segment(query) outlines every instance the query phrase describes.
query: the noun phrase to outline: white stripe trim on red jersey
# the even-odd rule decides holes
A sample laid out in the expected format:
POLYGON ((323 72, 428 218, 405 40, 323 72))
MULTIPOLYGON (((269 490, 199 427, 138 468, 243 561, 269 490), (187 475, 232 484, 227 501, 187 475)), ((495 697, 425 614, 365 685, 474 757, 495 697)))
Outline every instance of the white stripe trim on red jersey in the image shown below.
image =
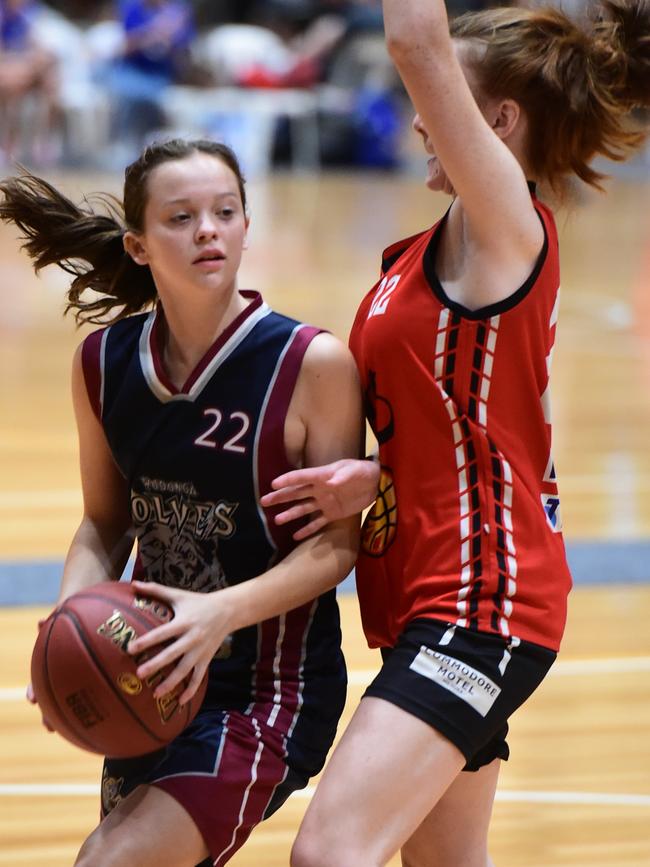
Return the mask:
POLYGON ((434 376, 437 382, 442 383, 444 372, 444 358, 447 341, 447 331, 449 323, 450 311, 446 308, 442 308, 439 320, 435 346, 434 367, 434 376))
POLYGON ((513 609, 513 601, 517 591, 517 584, 518 564, 516 554, 516 548, 514 540, 514 528, 512 515, 513 497, 513 481, 511 465, 499 450, 498 454, 502 469, 503 487, 503 501, 502 508, 503 524, 506 540, 506 572, 507 578, 502 608, 503 614, 499 621, 499 630, 504 637, 510 637, 510 621, 513 609))
POLYGON ((446 308, 442 308, 439 317, 435 345, 434 373, 435 381, 450 419, 453 439, 458 481, 460 518, 459 522, 460 536, 461 566, 460 578, 461 584, 457 598, 457 609, 459 613, 458 626, 467 626, 467 604, 466 599, 474 577, 471 559, 471 551, 470 518, 468 458, 466 446, 463 441, 463 433, 455 403, 443 388, 445 354, 450 320, 450 311, 446 308))
MULTIPOLYGON (((517 576, 518 568, 514 538, 514 528, 512 512, 513 504, 513 481, 511 465, 500 451, 496 449, 502 472, 503 488, 502 517, 506 548, 505 554, 506 572, 506 585, 504 591, 502 607, 502 615, 499 620, 499 630, 504 637, 510 637, 510 621, 513 609, 513 601, 517 591, 517 576)), ((486 433, 488 425, 488 405, 500 320, 500 315, 491 318, 487 324, 488 332, 482 362, 477 399, 477 421, 486 433)))
MULTIPOLYGON (((445 359, 451 313, 444 307, 440 313, 435 343, 434 376, 451 423, 458 480, 459 502, 460 558, 461 562, 460 581, 461 585, 457 594, 456 605, 459 617, 457 623, 461 627, 468 627, 469 597, 475 576, 472 558, 472 546, 471 507, 469 485, 469 463, 467 449, 456 404, 444 389, 445 359)), ((502 470, 503 490, 502 514, 506 549, 504 553, 506 578, 501 616, 499 620, 499 631, 505 636, 510 636, 510 622, 517 590, 517 573, 518 569, 512 512, 513 502, 513 483, 511 466, 502 453, 497 451, 502 470)), ((488 330, 483 353, 476 398, 476 421, 483 431, 487 434, 488 416, 488 402, 500 321, 498 314, 486 324, 488 330)))
POLYGON ((500 316, 498 315, 491 318, 487 326, 488 332, 485 349, 483 353, 482 368, 480 375, 478 392, 477 397, 477 420, 483 429, 487 430, 488 410, 488 400, 490 391, 492 374, 498 331, 500 323, 500 316))

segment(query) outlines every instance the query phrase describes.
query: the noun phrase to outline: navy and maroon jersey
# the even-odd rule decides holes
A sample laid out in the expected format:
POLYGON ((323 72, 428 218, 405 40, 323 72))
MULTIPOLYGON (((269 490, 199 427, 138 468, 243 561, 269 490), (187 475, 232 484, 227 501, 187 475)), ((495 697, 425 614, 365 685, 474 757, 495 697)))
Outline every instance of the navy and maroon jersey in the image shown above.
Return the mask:
POLYGON ((371 646, 393 646, 405 626, 416 617, 430 617, 468 628, 526 640, 557 650, 566 620, 566 600, 571 584, 561 532, 558 492, 551 452, 549 377, 559 304, 559 258, 557 233, 551 212, 534 197, 534 204, 545 231, 545 243, 532 274, 523 286, 504 301, 473 312, 447 298, 435 272, 436 252, 447 216, 429 230, 385 251, 381 279, 361 303, 349 340, 362 376, 368 418, 378 441, 382 472, 379 496, 364 525, 362 551, 357 566, 357 583, 366 635, 371 646))
MULTIPOLYGON (((251 303, 217 339, 180 391, 167 379, 161 360, 162 310, 132 316, 91 334, 84 342, 82 357, 87 390, 117 465, 129 484, 133 525, 137 536, 137 556, 134 577, 188 590, 209 592, 259 576, 295 546, 289 527, 276 527, 271 512, 260 507, 259 499, 274 477, 291 469, 284 447, 285 419, 305 351, 318 330, 273 312, 257 293, 243 293, 251 303)), ((335 591, 331 591, 309 604, 231 635, 212 662, 206 705, 250 712, 286 738, 289 763, 294 746, 307 738, 302 722, 311 717, 330 736, 343 707, 346 680, 335 591)))

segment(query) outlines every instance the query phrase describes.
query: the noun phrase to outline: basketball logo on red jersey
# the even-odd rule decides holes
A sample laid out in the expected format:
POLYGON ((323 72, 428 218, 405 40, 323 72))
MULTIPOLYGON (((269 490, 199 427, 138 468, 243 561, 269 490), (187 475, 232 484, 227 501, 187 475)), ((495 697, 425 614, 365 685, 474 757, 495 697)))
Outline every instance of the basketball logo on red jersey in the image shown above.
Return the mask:
POLYGON ((397 503, 394 483, 392 475, 387 468, 382 466, 376 501, 364 521, 362 532, 362 548, 365 553, 374 557, 382 556, 394 541, 397 527, 397 503))
POLYGON ((366 416, 380 446, 386 443, 393 437, 395 428, 394 416, 391 404, 386 398, 377 392, 376 375, 373 370, 368 370, 368 384, 364 396, 364 404, 366 416))

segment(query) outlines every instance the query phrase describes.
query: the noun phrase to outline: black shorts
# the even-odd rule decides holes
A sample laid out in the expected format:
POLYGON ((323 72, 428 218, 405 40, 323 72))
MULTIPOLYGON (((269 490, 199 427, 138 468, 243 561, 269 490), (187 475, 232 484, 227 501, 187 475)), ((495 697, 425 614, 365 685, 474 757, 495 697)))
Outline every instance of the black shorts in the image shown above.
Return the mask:
POLYGON ((420 619, 412 621, 402 634, 394 648, 382 649, 383 666, 363 695, 385 699, 429 724, 454 744, 466 758, 465 771, 475 771, 497 758, 508 760, 509 750, 506 740, 509 717, 533 692, 541 682, 556 658, 556 653, 537 644, 471 630, 432 619, 420 619))

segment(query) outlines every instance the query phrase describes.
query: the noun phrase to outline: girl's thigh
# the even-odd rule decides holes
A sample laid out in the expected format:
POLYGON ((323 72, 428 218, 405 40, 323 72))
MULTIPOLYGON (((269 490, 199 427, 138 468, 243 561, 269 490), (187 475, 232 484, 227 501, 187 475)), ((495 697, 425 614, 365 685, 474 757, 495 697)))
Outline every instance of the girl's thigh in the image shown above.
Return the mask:
POLYGON ((464 766, 465 758, 455 746, 431 726, 400 708, 382 699, 369 697, 362 700, 342 738, 331 757, 304 819, 294 851, 294 864, 379 865, 385 863, 415 832, 464 766))
POLYGON ((402 867, 485 867, 490 864, 487 844, 489 826, 501 762, 496 758, 492 763, 483 767, 478 772, 461 772, 452 783, 433 809, 402 848, 402 867))

